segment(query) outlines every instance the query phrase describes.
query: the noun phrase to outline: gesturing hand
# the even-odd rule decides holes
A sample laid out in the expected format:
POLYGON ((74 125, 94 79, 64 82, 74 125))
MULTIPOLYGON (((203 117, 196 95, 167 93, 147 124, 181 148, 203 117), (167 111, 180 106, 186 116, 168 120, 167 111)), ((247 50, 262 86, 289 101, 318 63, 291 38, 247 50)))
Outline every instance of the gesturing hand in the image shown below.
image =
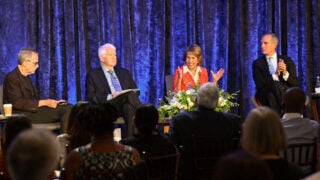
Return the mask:
POLYGON ((57 100, 51 99, 47 99, 45 100, 41 100, 39 101, 39 105, 38 105, 39 107, 44 106, 46 106, 52 108, 56 108, 59 103, 66 103, 66 101, 64 100, 57 100))
POLYGON ((220 68, 215 74, 214 71, 211 70, 211 73, 213 81, 214 84, 218 84, 216 83, 220 80, 224 73, 224 69, 222 68, 220 68))

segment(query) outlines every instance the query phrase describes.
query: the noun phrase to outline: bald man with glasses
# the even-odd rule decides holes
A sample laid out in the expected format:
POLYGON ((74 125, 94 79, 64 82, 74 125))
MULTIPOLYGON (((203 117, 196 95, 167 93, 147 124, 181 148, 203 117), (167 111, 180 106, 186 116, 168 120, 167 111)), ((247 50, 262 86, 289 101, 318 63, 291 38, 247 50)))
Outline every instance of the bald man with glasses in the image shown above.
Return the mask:
POLYGON ((32 123, 45 123, 58 122, 60 121, 63 125, 62 121, 68 113, 70 111, 71 105, 68 105, 65 100, 43 99, 39 99, 38 89, 33 85, 31 78, 28 76, 35 73, 39 66, 38 62, 39 58, 38 53, 34 49, 28 48, 24 48, 19 51, 18 58, 18 66, 12 71, 7 74, 4 80, 3 89, 3 103, 9 103, 13 105, 13 112, 15 113, 24 114, 30 119, 32 123))

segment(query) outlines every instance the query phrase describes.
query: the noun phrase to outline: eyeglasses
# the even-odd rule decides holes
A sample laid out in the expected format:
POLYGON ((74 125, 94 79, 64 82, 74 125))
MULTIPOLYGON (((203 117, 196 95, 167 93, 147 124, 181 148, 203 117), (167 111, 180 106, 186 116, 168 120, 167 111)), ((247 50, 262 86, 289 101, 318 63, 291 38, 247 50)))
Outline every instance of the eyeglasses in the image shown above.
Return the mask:
POLYGON ((38 64, 38 62, 33 62, 30 60, 25 60, 33 64, 35 65, 33 66, 37 66, 38 64))

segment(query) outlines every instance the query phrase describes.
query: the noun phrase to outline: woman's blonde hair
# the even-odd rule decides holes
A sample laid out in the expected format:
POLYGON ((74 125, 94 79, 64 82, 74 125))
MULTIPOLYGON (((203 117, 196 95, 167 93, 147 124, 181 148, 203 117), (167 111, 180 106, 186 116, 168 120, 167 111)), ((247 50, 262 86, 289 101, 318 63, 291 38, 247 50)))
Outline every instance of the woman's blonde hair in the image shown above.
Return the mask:
POLYGON ((258 108, 251 110, 246 119, 243 125, 242 146, 245 149, 257 155, 269 154, 273 154, 285 148, 286 146, 286 139, 283 127, 280 121, 280 117, 274 111, 267 107, 258 107, 258 108))
POLYGON ((203 57, 201 48, 200 46, 196 44, 191 44, 193 45, 189 45, 185 51, 184 53, 183 60, 185 63, 186 61, 187 53, 190 52, 194 54, 198 59, 199 60, 199 64, 197 65, 201 65, 203 61, 203 57))

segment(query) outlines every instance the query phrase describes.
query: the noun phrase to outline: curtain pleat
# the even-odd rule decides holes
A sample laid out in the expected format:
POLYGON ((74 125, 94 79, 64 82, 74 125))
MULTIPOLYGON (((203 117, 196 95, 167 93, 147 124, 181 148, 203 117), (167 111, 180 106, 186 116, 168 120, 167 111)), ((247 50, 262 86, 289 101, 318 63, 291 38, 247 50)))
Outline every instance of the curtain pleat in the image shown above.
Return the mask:
POLYGON ((32 78, 40 90, 42 98, 65 99, 72 103, 85 99, 85 75, 93 68, 100 66, 97 50, 99 46, 105 43, 113 43, 117 48, 118 66, 126 68, 132 73, 133 77, 141 91, 140 98, 142 102, 158 105, 159 99, 165 97, 165 76, 173 73, 177 67, 183 65, 183 53, 188 45, 196 43, 202 47, 204 59, 203 66, 210 70, 216 71, 220 68, 225 68, 225 74, 219 83, 220 87, 230 92, 241 91, 237 100, 241 106, 233 111, 243 116, 253 107, 250 101, 255 92, 255 87, 252 77, 252 63, 257 57, 261 56, 260 43, 261 36, 267 32, 275 32, 279 38, 278 53, 291 57, 296 65, 301 86, 308 94, 313 92, 315 78, 319 73, 320 65, 319 61, 320 53, 319 39, 320 35, 320 3, 316 0, 301 1, 297 0, 242 0, 238 1, 230 0, 221 1, 215 0, 116 0, 26 0, 22 1, 12 0, 0 0, 0 83, 2 83, 5 75, 17 65, 17 55, 21 47, 28 47, 35 48, 39 53, 39 68, 32 78))

